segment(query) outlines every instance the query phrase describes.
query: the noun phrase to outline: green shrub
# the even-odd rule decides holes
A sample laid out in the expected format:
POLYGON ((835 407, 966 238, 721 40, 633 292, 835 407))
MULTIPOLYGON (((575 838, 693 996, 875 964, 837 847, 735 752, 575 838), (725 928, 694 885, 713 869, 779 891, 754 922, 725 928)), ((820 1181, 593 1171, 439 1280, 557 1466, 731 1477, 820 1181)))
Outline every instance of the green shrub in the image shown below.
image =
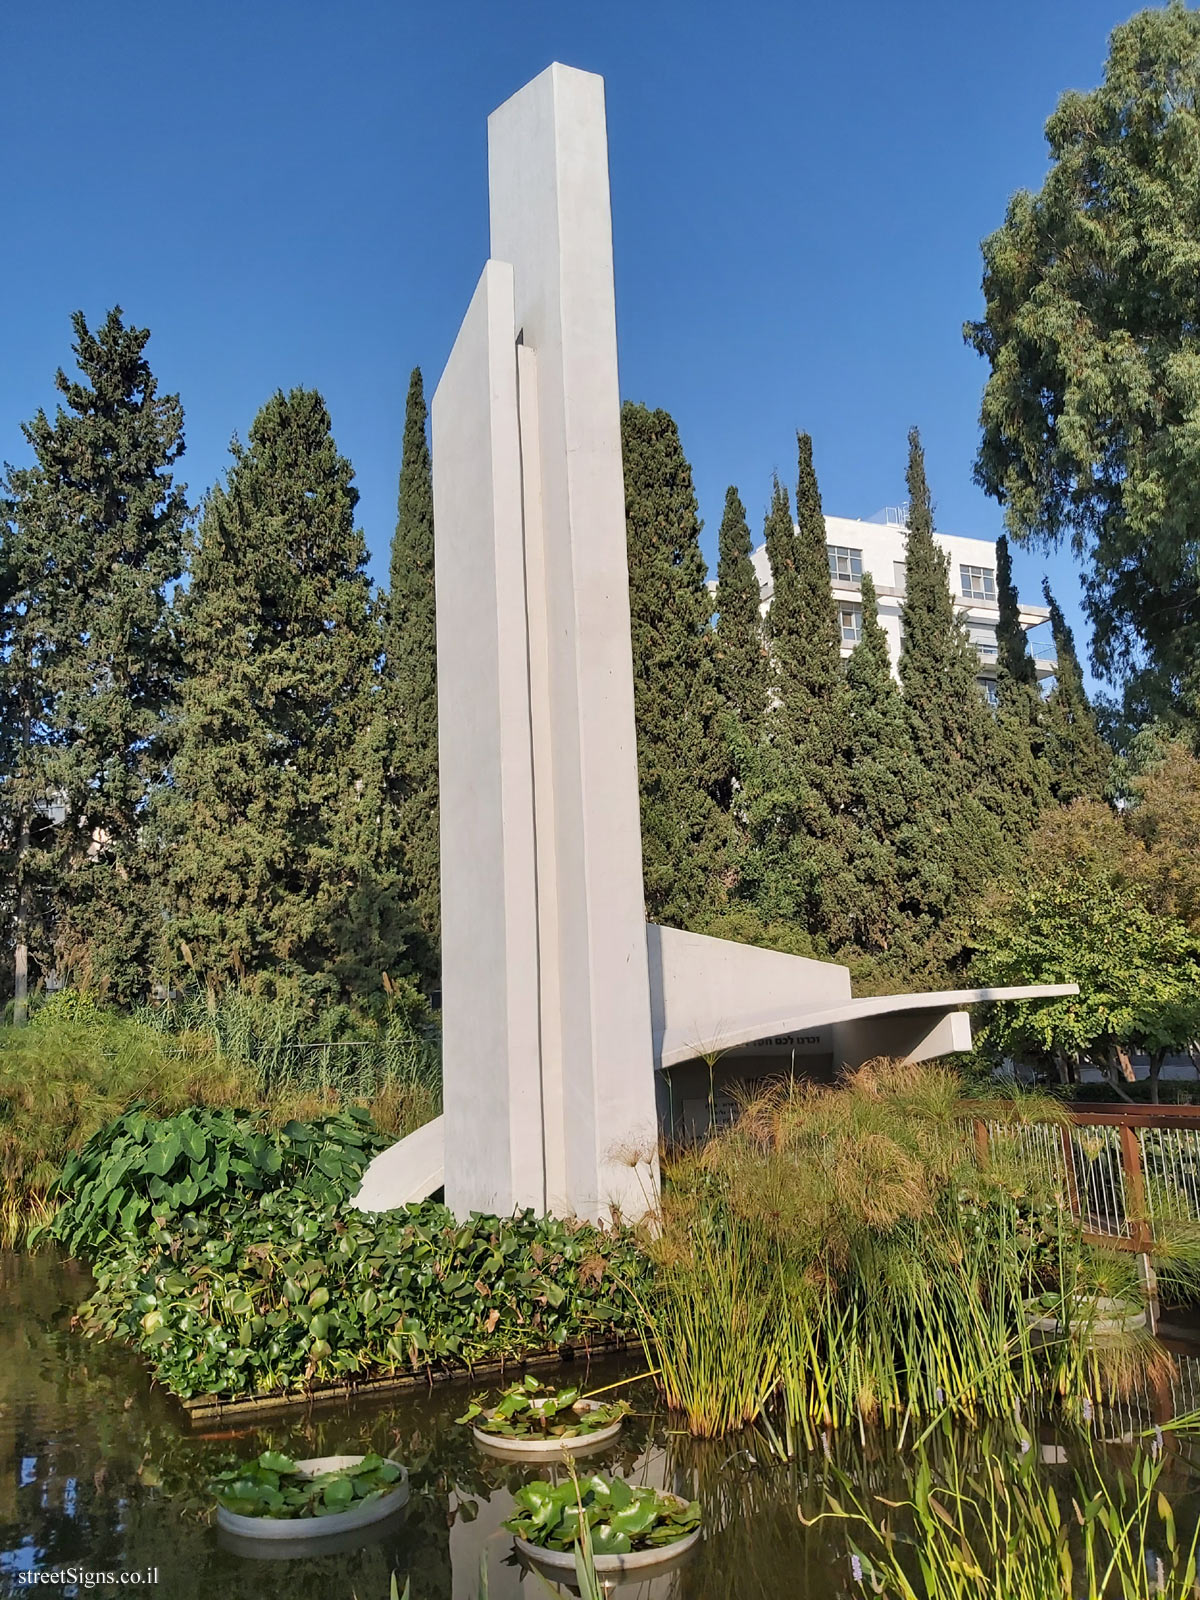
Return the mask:
POLYGON ((49 1197, 61 1205, 47 1231, 71 1253, 92 1259, 145 1233, 152 1219, 166 1227, 185 1214, 193 1220, 224 1209, 233 1193, 245 1198, 269 1189, 292 1192, 297 1203, 334 1204, 355 1190, 370 1159, 390 1143, 373 1126, 369 1114, 358 1106, 310 1124, 291 1121, 274 1131, 262 1115, 240 1111, 194 1108, 160 1119, 138 1104, 97 1133, 67 1162, 49 1197))
POLYGON ((634 1323, 625 1285, 641 1271, 641 1260, 630 1237, 527 1213, 506 1220, 476 1215, 461 1225, 444 1206, 430 1203, 380 1215, 364 1215, 337 1203, 320 1205, 295 1189, 262 1191, 251 1204, 234 1198, 200 1216, 181 1215, 168 1227, 152 1222, 146 1239, 106 1253, 93 1263, 96 1291, 78 1315, 85 1332, 128 1341, 149 1358, 159 1382, 182 1398, 202 1394, 234 1396, 302 1389, 312 1384, 518 1358, 562 1346, 576 1346, 622 1333, 634 1323))
POLYGON ((258 1118, 230 1112, 191 1112, 161 1120, 135 1109, 95 1136, 61 1175, 62 1204, 48 1232, 92 1263, 96 1291, 78 1315, 85 1332, 130 1342, 148 1357, 160 1382, 178 1395, 267 1393, 341 1380, 523 1356, 621 1334, 634 1323, 628 1285, 637 1283, 644 1266, 633 1237, 526 1213, 505 1220, 477 1215, 459 1225, 446 1207, 432 1203, 369 1216, 346 1206, 372 1153, 385 1142, 360 1110, 271 1133, 258 1118))
POLYGON ((136 1103, 162 1116, 197 1107, 245 1107, 261 1112, 271 1128, 336 1112, 346 1101, 366 1102, 379 1129, 396 1137, 437 1116, 441 1105, 439 1076, 434 1045, 415 1036, 406 1017, 396 1018, 393 1031, 372 1042, 344 1043, 319 1053, 297 1044, 285 1060, 283 1045, 260 1064, 222 1047, 216 1033, 195 1027, 176 1033, 165 1028, 166 1013, 147 1008, 138 1019, 99 1005, 88 995, 66 990, 44 1002, 27 1028, 0 1027, 0 1241, 19 1243, 30 1223, 46 1220, 48 1190, 74 1150, 136 1103), (297 1070, 284 1070, 289 1058, 297 1070))

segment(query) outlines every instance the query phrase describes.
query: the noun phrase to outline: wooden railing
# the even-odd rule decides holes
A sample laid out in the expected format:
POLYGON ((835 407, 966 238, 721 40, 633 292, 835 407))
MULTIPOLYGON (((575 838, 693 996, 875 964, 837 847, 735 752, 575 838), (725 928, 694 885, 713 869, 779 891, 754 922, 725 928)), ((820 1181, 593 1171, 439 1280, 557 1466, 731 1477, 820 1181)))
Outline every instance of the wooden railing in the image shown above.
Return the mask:
POLYGON ((976 1147, 983 1156, 995 1141, 1014 1141, 1023 1154, 1040 1166, 1083 1226, 1084 1237, 1145 1254, 1153 1239, 1155 1226, 1169 1221, 1200 1222, 1200 1106, 1139 1106, 1101 1104, 1069 1107, 1066 1122, 1033 1124, 1022 1128, 975 1121, 976 1147))

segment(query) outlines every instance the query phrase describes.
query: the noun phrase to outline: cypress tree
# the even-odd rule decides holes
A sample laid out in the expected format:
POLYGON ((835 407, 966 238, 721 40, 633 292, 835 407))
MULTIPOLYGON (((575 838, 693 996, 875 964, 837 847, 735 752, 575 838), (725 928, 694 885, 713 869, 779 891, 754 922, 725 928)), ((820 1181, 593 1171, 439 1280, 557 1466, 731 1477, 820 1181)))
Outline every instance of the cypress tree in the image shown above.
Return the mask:
POLYGON ((434 535, 431 461, 426 432, 427 413, 421 370, 412 370, 407 399, 395 533, 392 541, 388 594, 384 613, 382 683, 387 745, 384 765, 388 802, 394 813, 394 841, 390 848, 413 909, 422 940, 421 963, 429 977, 436 977, 440 936, 436 620, 434 577, 434 535))
MULTIPOLYGON (((1003 858, 1002 803, 992 784, 994 758, 992 719, 977 682, 978 656, 955 609, 949 583, 949 559, 935 542, 932 505, 918 430, 910 430, 906 479, 909 501, 905 596, 901 610, 902 642, 898 667, 915 758, 934 778, 929 811, 920 818, 926 834, 924 848, 931 864, 930 882, 940 884, 944 902, 935 912, 956 914, 993 879, 1003 858)), ((961 931, 952 918, 944 930, 946 956, 952 960, 961 931)))
POLYGON ((778 708, 774 716, 779 737, 790 745, 804 769, 804 779, 824 791, 836 772, 840 746, 841 634, 833 596, 821 498, 813 465, 811 438, 799 432, 796 530, 786 539, 779 524, 773 542, 781 567, 775 573, 775 593, 769 615, 770 635, 778 708))
POLYGON ((713 607, 699 541, 701 527, 690 467, 681 447, 676 424, 666 412, 627 402, 621 412, 627 524, 632 644, 647 911, 650 918, 682 926, 700 920, 723 899, 723 878, 728 869, 728 822, 718 802, 726 761, 718 735, 720 710, 714 658, 713 607))
POLYGON ((382 636, 366 573, 366 549, 353 518, 357 497, 351 465, 336 449, 325 404, 317 392, 299 389, 274 395, 256 416, 245 447, 234 440, 228 480, 207 497, 180 617, 186 671, 173 799, 173 884, 179 907, 174 937, 184 962, 212 988, 242 978, 261 986, 286 982, 318 1004, 371 999, 385 973, 404 970, 406 922, 395 872, 379 854, 384 800, 374 683, 382 636))
POLYGON ((145 992, 151 950, 161 918, 159 881, 148 845, 147 810, 165 775, 167 731, 177 693, 178 665, 167 592, 180 574, 188 511, 185 487, 174 482, 171 469, 183 453, 183 412, 177 395, 161 395, 144 353, 150 331, 125 325, 117 306, 94 332, 80 312, 72 316, 79 380, 58 371, 55 382, 62 399, 53 421, 42 410, 22 430, 36 457, 32 467, 7 469, 0 648, 4 657, 6 828, 13 881, 16 1015, 23 1018, 30 943, 42 921, 42 961, 54 959, 61 975, 129 1000, 145 992))
POLYGON ((735 486, 728 487, 719 535, 719 554, 716 602, 718 617, 715 652, 718 691, 723 706, 736 719, 748 740, 760 737, 768 699, 767 661, 760 610, 760 584, 752 560, 752 542, 745 511, 735 486))
POLYGON ((1057 661, 1054 687, 1047 698, 1045 709, 1045 744, 1052 797, 1063 805, 1080 798, 1099 799, 1104 795, 1112 757, 1100 734, 1095 715, 1084 688, 1082 668, 1076 652, 1073 635, 1046 580, 1042 587, 1050 617, 1057 661))
POLYGON ((1045 731, 1043 724, 1045 709, 1037 683, 1036 670, 1020 615, 1007 538, 1002 535, 997 542, 998 653, 997 696, 994 738, 994 786, 1004 805, 1002 821, 1009 840, 1020 845, 1028 838, 1050 798, 1049 772, 1044 756, 1045 731))
POLYGON ((847 743, 853 754, 846 777, 847 869, 846 929, 848 941, 869 954, 897 953, 903 960, 924 939, 929 908, 942 898, 928 880, 929 865, 920 850, 920 817, 929 805, 929 777, 915 760, 907 717, 891 667, 886 634, 878 621, 876 591, 870 573, 864 573, 861 585, 862 631, 846 665, 845 722, 847 743))
POLYGON ((758 902, 765 920, 796 919, 810 932, 838 945, 847 939, 843 811, 845 795, 845 687, 840 658, 840 630, 832 591, 822 508, 808 435, 798 434, 797 524, 792 524, 786 491, 776 481, 765 529, 766 544, 773 577, 773 596, 768 618, 773 694, 767 718, 768 753, 763 760, 752 815, 758 858, 758 902))

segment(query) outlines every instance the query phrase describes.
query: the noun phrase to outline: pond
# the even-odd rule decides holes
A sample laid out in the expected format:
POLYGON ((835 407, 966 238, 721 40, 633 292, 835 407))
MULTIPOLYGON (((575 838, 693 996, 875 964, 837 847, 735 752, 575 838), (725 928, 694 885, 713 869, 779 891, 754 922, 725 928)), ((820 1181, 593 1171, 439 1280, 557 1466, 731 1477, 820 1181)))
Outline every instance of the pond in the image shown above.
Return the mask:
MULTIPOLYGON (((193 1430, 180 1407, 151 1385, 139 1360, 126 1350, 85 1340, 69 1329, 70 1311, 88 1292, 84 1269, 45 1252, 0 1257, 0 1593, 38 1593, 21 1574, 79 1572, 48 1591, 63 1595, 149 1593, 176 1600, 388 1600, 392 1573, 411 1584, 411 1600, 478 1600, 480 1562, 487 1564, 489 1600, 544 1600, 548 1588, 515 1564, 510 1536, 500 1527, 522 1482, 543 1473, 487 1459, 454 1421, 473 1390, 462 1382, 383 1401, 288 1412, 251 1425, 223 1421, 193 1430), (409 1466, 409 1505, 374 1544, 305 1560, 252 1560, 221 1547, 203 1489, 212 1473, 270 1447, 298 1457, 376 1450, 394 1454, 409 1466), (84 1575, 99 1572, 143 1575, 119 1588, 84 1575)), ((703 1444, 675 1430, 648 1380, 624 1390, 635 1406, 619 1444, 592 1459, 631 1478, 703 1499, 709 1533, 693 1560, 674 1575, 620 1586, 618 1600, 771 1600, 791 1596, 835 1600, 864 1593, 852 1580, 845 1528, 829 1520, 807 1528, 802 1518, 822 1509, 832 1467, 866 1493, 904 1498, 908 1466, 894 1441, 869 1433, 842 1437, 789 1465, 773 1462, 768 1440, 754 1434, 703 1444)), ((1175 1446, 1165 1485, 1185 1527, 1200 1513, 1200 1475, 1186 1446, 1175 1446)), ((1072 1445, 1045 1428, 1032 1430, 1046 1472, 1068 1476, 1072 1445)), ((1200 1362, 1184 1357, 1176 1384, 1177 1404, 1190 1406, 1200 1362)), ((592 1367, 588 1385, 595 1388, 641 1370, 629 1362, 592 1367)), ((1005 1442, 989 1448, 978 1433, 946 1437, 946 1450, 1013 1449, 1010 1429, 1005 1442)), ((1108 1430, 1127 1437, 1146 1420, 1135 1408, 1108 1430)))

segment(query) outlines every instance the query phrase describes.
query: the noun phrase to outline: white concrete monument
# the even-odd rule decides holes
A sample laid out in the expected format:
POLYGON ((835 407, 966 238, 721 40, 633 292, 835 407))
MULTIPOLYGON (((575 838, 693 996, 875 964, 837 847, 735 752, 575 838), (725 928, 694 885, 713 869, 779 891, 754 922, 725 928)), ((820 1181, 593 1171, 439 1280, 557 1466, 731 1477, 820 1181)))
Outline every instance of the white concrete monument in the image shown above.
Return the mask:
POLYGON ((363 1210, 382 1210, 444 1190, 456 1214, 524 1209, 598 1219, 641 1216, 658 1194, 655 1069, 817 1026, 830 1030, 841 1063, 854 1064, 893 1045, 914 1060, 970 1046, 969 1020, 958 1009, 982 998, 1071 992, 1067 990, 982 991, 853 1000, 846 968, 649 925, 644 917, 604 91, 602 78, 555 63, 491 115, 488 123, 491 251, 432 403, 441 805, 444 1114, 373 1161, 355 1203, 363 1210))

